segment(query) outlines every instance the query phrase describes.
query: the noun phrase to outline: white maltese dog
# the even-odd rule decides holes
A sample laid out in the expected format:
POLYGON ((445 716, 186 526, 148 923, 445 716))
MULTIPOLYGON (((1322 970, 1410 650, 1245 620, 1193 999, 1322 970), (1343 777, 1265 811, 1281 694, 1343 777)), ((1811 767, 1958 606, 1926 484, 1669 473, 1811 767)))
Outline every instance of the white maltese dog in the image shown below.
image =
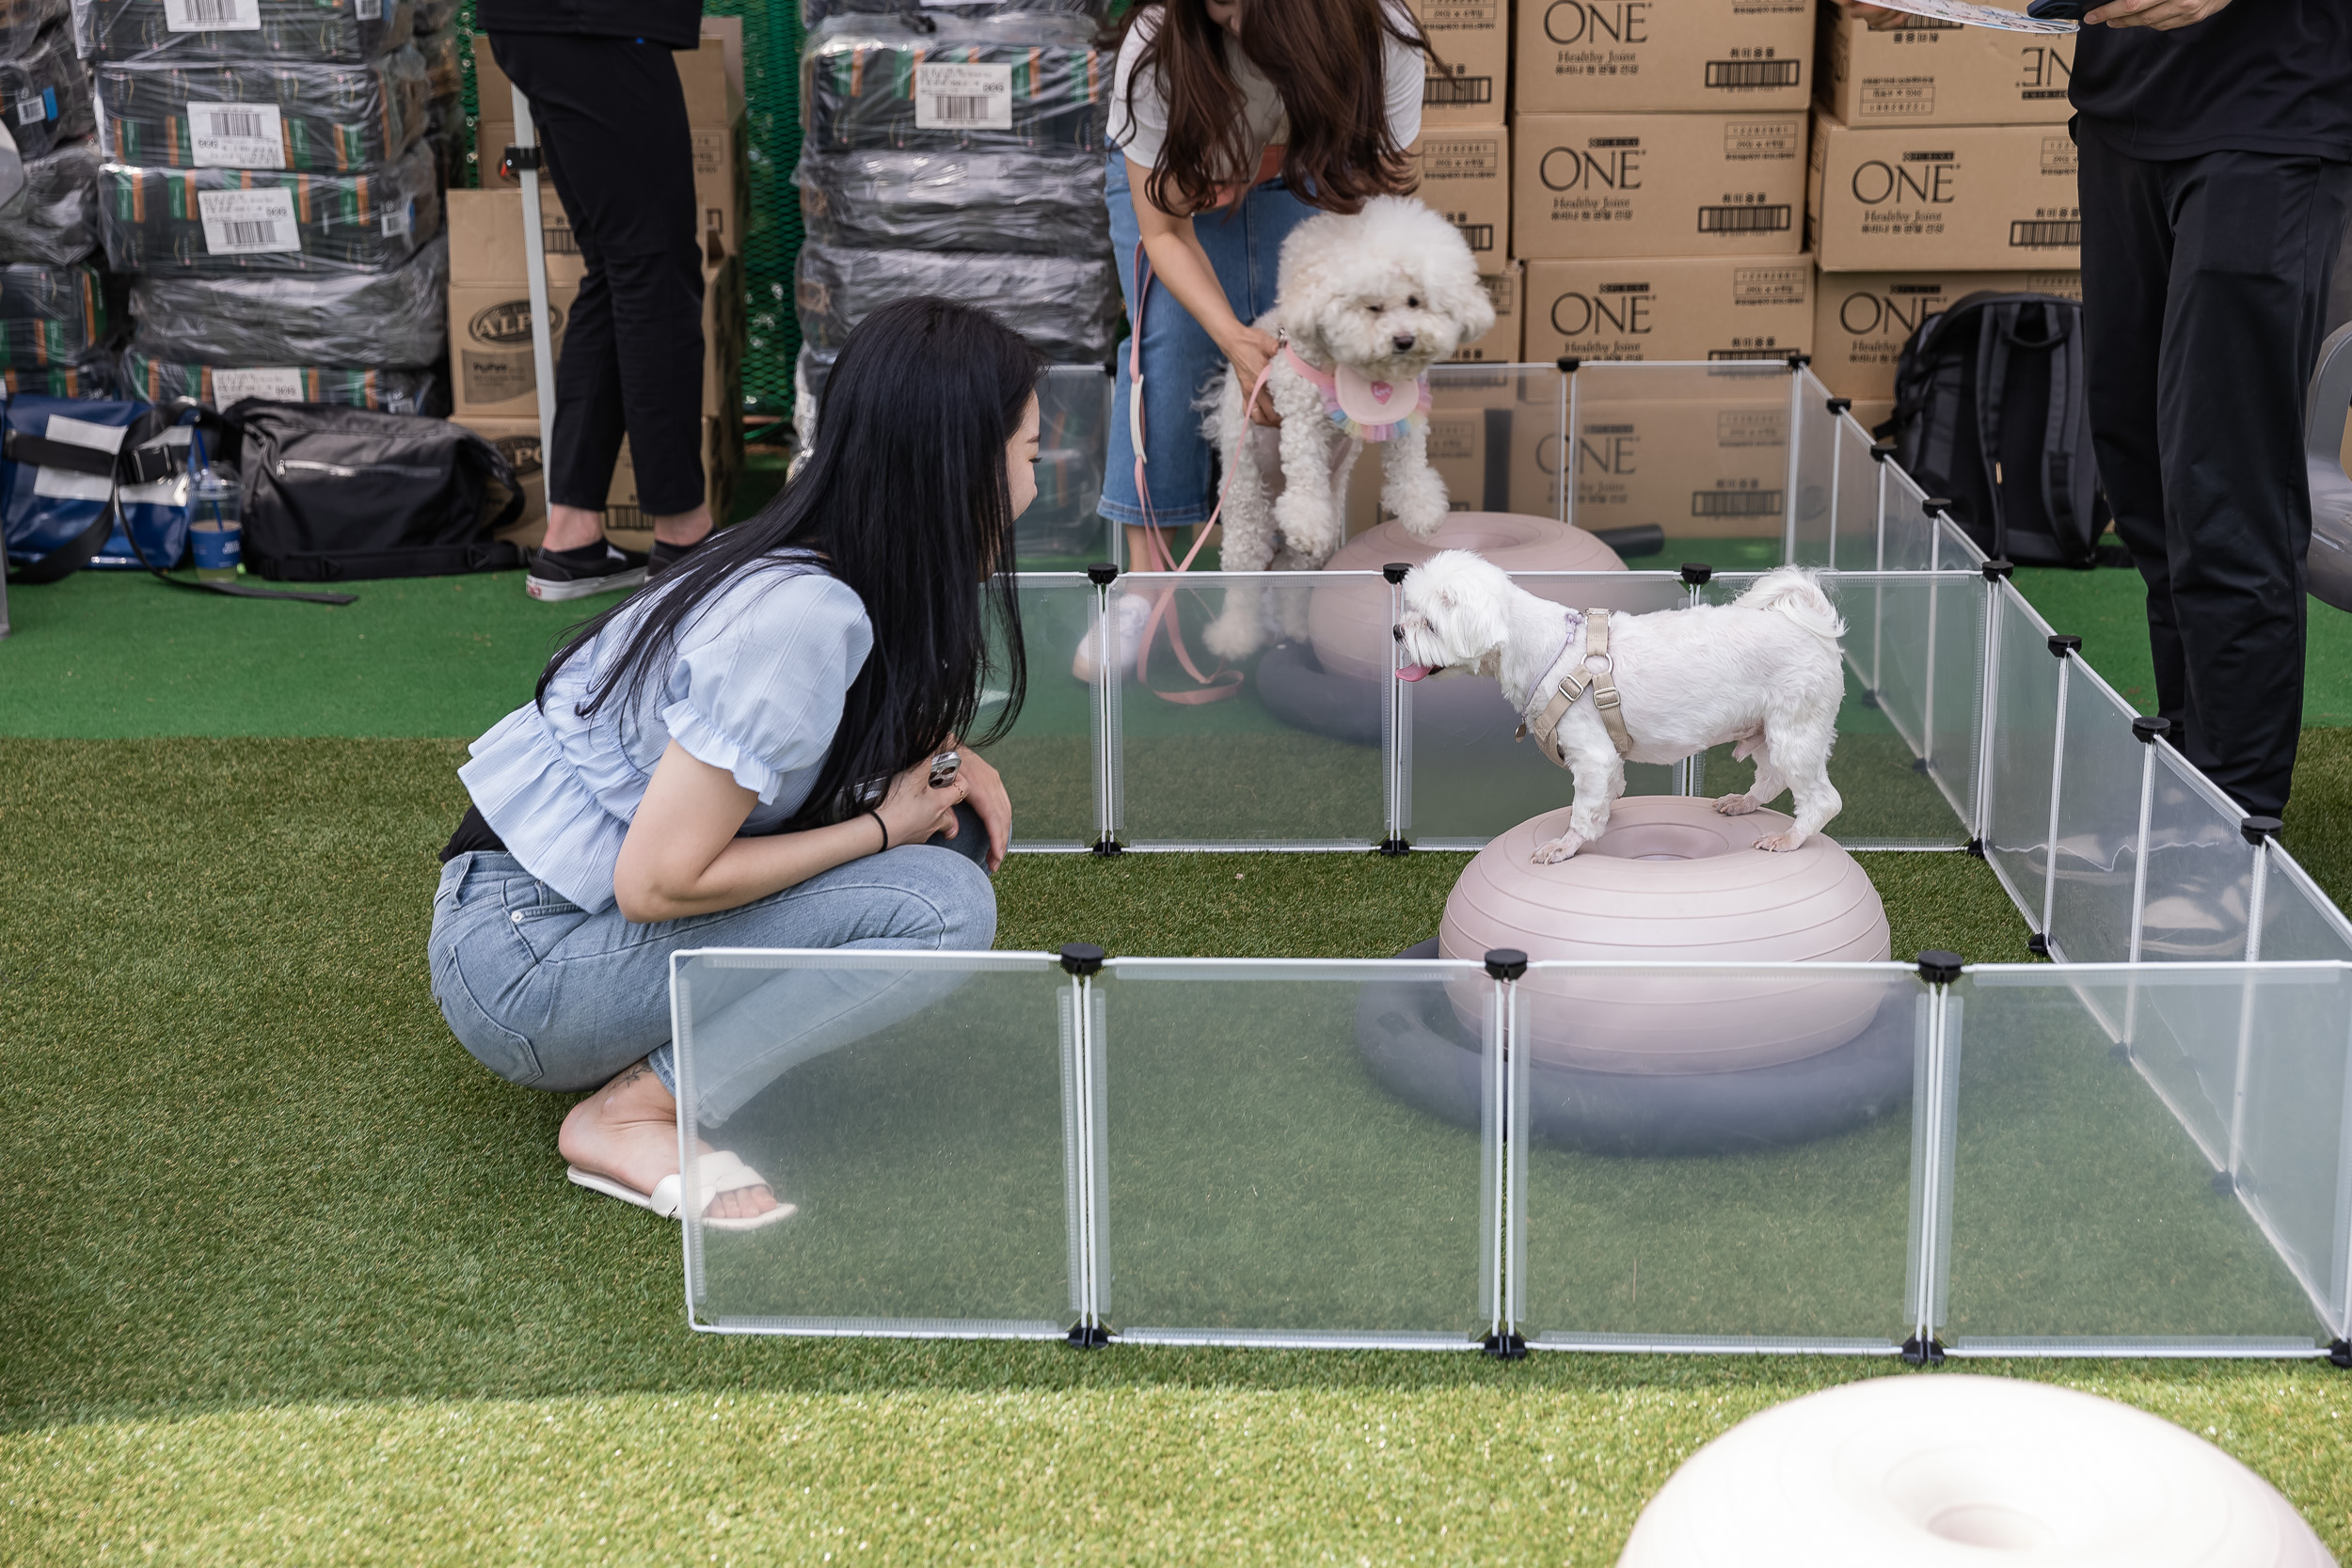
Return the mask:
MULTIPOLYGON (((1247 388, 1231 368, 1202 404, 1204 434, 1233 469, 1223 514, 1222 566, 1231 571, 1319 570, 1344 541, 1344 495, 1356 457, 1367 439, 1383 445, 1383 506, 1419 538, 1433 534, 1449 512, 1446 486, 1427 462, 1427 370, 1492 328, 1496 316, 1465 240, 1443 216, 1412 198, 1381 196, 1355 214, 1318 214, 1293 230, 1280 250, 1277 308, 1255 325, 1283 337, 1265 392, 1282 420, 1279 429, 1253 425, 1246 418, 1247 388)), ((1211 652, 1235 660, 1257 649, 1263 639, 1259 586, 1229 585, 1220 615, 1203 634, 1211 652)), ((1288 635, 1304 637, 1304 604, 1285 606, 1288 635)))
POLYGON ((1575 801, 1567 832, 1536 847, 1537 863, 1564 861, 1605 833, 1613 801, 1624 791, 1624 763, 1673 764, 1718 744, 1735 744, 1735 756, 1756 760, 1753 788, 1714 801, 1720 813, 1743 816, 1792 790, 1796 817, 1789 831, 1759 838, 1757 849, 1793 850, 1835 817, 1843 804, 1826 771, 1843 692, 1840 619, 1809 573, 1788 566, 1772 572, 1733 603, 1595 619, 1518 589, 1504 571, 1469 551, 1449 549, 1411 571, 1402 585, 1404 614, 1394 632, 1407 661, 1401 677, 1415 681, 1441 669, 1492 675, 1548 752, 1573 773, 1575 801))

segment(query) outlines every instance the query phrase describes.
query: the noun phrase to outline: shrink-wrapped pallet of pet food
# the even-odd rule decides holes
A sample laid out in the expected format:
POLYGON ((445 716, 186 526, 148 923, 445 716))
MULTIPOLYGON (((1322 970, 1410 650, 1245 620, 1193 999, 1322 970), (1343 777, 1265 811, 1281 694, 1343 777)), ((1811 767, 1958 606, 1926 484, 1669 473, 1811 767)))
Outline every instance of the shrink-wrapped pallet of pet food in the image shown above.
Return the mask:
POLYGON ((72 19, 70 0, 0 0, 0 57, 16 58, 30 54, 40 34, 51 24, 63 22, 71 31, 72 19))
POLYGON ((794 172, 807 237, 816 243, 849 246, 1081 256, 1104 253, 1108 245, 1103 156, 1094 152, 898 151, 885 150, 804 152, 794 172))
POLYGON ((446 301, 449 277, 449 240, 438 235, 405 265, 385 272, 314 276, 261 274, 227 277, 153 274, 133 279, 127 294, 138 348, 151 358, 173 362, 228 366, 337 365, 426 367, 447 350, 446 301))
POLYGON ((879 16, 841 16, 822 24, 807 40, 801 64, 803 148, 821 150, 867 150, 1100 151, 1112 60, 1094 45, 1095 24, 1086 16, 1009 15, 965 21, 946 12, 930 30, 879 16))
POLYGON ((227 367, 153 359, 135 341, 122 355, 122 378, 134 396, 156 403, 182 397, 216 408, 227 408, 245 398, 257 397, 278 402, 322 403, 401 414, 427 414, 447 412, 437 376, 430 369, 401 370, 359 367, 276 366, 227 367))
POLYGON ((23 369, 0 369, 0 385, 8 394, 79 399, 113 399, 124 396, 114 355, 103 349, 93 349, 73 362, 23 369))
POLYGON ((79 262, 59 266, 26 263, 0 264, 0 364, 14 369, 38 369, 72 364, 104 343, 107 317, 102 281, 94 266, 79 262))
MULTIPOLYGON (((1063 15, 1089 18, 1098 24, 1107 11, 1107 0, 925 0, 924 11, 936 19, 951 17, 960 21, 988 20, 1007 16, 1063 15)), ((812 29, 826 19, 838 16, 903 16, 907 10, 906 0, 799 0, 803 27, 812 29)))
POLYGON ((24 162, 25 187, 0 209, 0 261, 61 264, 86 258, 98 245, 96 189, 101 157, 93 139, 66 143, 48 155, 24 162))
POLYGON ((414 29, 412 0, 87 0, 84 16, 89 54, 102 61, 123 61, 152 56, 188 60, 208 57, 261 58, 353 63, 370 60, 410 41, 414 29))
POLYGON ((102 144, 110 161, 123 164, 348 172, 382 166, 401 156, 423 133, 430 84, 423 56, 412 44, 365 63, 238 60, 111 62, 98 68, 102 144))
POLYGON ((36 159, 76 138, 90 135, 95 123, 88 70, 76 52, 70 24, 57 20, 42 30, 22 55, 0 58, 0 113, 22 158, 36 159))
POLYGON ((100 169, 102 234, 110 265, 120 273, 183 272, 220 277, 244 273, 331 273, 388 271, 405 262, 440 231, 441 210, 431 154, 419 145, 388 166, 359 174, 327 174, 215 168, 192 169, 105 164, 100 169))
POLYGON ((797 264, 795 300, 804 341, 819 351, 837 351, 851 327, 882 305, 918 295, 939 295, 989 310, 1056 363, 1100 363, 1109 355, 1119 313, 1117 277, 1107 254, 1076 258, 994 253, 882 250, 805 245, 797 264))

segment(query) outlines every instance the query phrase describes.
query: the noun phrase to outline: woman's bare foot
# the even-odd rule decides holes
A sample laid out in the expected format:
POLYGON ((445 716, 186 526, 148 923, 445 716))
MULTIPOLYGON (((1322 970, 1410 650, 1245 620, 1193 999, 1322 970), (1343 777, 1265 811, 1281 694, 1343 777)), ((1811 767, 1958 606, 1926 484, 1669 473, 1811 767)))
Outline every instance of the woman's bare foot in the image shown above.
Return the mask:
MULTIPOLYGON (((663 1179, 679 1172, 676 1101, 644 1060, 640 1060, 571 1109, 559 1131, 558 1151, 572 1164, 648 1194, 663 1179)), ((779 1206, 771 1189, 763 1185, 719 1195, 706 1211, 705 1218, 751 1218, 779 1206)), ((711 1152, 710 1145, 697 1142, 700 1152, 711 1152)))

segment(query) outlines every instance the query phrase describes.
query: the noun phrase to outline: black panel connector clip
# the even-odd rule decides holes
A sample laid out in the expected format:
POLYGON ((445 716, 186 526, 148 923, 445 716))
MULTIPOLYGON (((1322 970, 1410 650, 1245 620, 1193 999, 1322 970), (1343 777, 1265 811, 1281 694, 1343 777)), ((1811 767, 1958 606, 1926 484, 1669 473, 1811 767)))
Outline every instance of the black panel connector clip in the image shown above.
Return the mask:
POLYGON ((1881 439, 1874 442, 1869 451, 1869 456, 1876 462, 1883 463, 1893 458, 1899 450, 1899 445, 1894 439, 1881 439))
POLYGON ((1990 584, 2010 578, 2014 573, 2014 564, 2007 559, 1994 557, 1982 563, 1980 570, 1985 580, 1990 584))
POLYGON ((1106 835, 1089 847, 1091 855, 1105 859, 1116 857, 1123 853, 1123 846, 1115 838, 1106 835))
POLYGON ((1915 960, 1920 979, 1931 985, 1950 985, 1961 977, 1965 961, 1960 954, 1947 950, 1929 950, 1918 953, 1915 960))
POLYGON ((2242 819, 2240 826, 2241 836, 2249 846, 2259 847, 2264 842, 2277 837, 2283 828, 2283 822, 2277 817, 2263 816, 2250 816, 2242 819))
POLYGON ((1528 1357, 1529 1348, 1523 1336, 1514 1332, 1490 1334, 1482 1340, 1482 1349, 1486 1355, 1501 1360, 1519 1360, 1528 1357))
POLYGON ((1699 587, 1707 585, 1711 579, 1712 566, 1703 562, 1683 562, 1679 569, 1680 581, 1687 587, 1699 587))
POLYGON ((1826 411, 1834 418, 1850 412, 1853 400, 1847 397, 1834 396, 1827 399, 1825 404, 1826 411))
POLYGON ((1811 357, 1809 354, 1802 352, 1792 352, 1786 356, 1785 362, 1788 370, 1793 372, 1800 372, 1809 365, 1811 357))
POLYGON ((2331 1342, 2327 1354, 2327 1358, 2331 1365, 2339 1369, 2352 1370, 2352 1339, 2339 1338, 2331 1342))
POLYGON ((2169 736, 2170 728, 2169 721, 2160 717, 2142 716, 2132 720, 2132 729, 2135 738, 2144 744, 2152 745, 2159 739, 2169 736))
POLYGON ((1067 1342, 1073 1348, 1085 1350, 1102 1349, 1110 1346, 1111 1340, 1108 1329, 1100 1323, 1082 1323, 1072 1325, 1066 1337, 1067 1342))
POLYGON ((1529 964, 1528 955, 1522 950, 1507 948, 1486 950, 1484 958, 1485 973, 1497 981, 1517 981, 1524 975, 1529 964))
POLYGON ((1387 562, 1381 569, 1384 579, 1391 585, 1400 585, 1412 568, 1409 562, 1387 562))
POLYGON ((1105 950, 1092 943, 1073 942, 1063 945, 1059 951, 1059 962, 1066 972, 1073 976, 1082 978, 1093 975, 1101 970, 1106 958, 1105 950))
POLYGON ((1904 1341, 1901 1348, 1901 1356, 1906 1364, 1915 1367, 1939 1367, 1947 1359, 1947 1352, 1940 1340, 1931 1337, 1924 1340, 1913 1335, 1904 1341))
POLYGON ((2071 634, 2055 634, 2045 640, 2049 652, 2062 660, 2070 656, 2079 657, 2082 645, 2082 637, 2071 634))
POLYGON ((1919 504, 1924 515, 1931 518, 1946 515, 1950 510, 1952 503, 1949 498, 1940 497, 1930 497, 1922 499, 1919 504))
POLYGON ((1564 374, 1572 375, 1581 368, 1581 358, 1573 356, 1561 356, 1555 361, 1557 370, 1564 374))
POLYGON ((2036 957, 2046 959, 2050 955, 2048 937, 2045 933, 2036 932, 2029 936, 2026 944, 2027 950, 2036 957))
POLYGON ((1110 587, 1120 575, 1120 569, 1115 563, 1105 562, 1089 564, 1086 569, 1089 581, 1099 587, 1110 587))
POLYGON ((1984 841, 1980 836, 1971 838, 1964 847, 1965 852, 1972 857, 1981 861, 1987 858, 1984 841))
POLYGON ((1386 857, 1400 857, 1409 854, 1412 849, 1411 843, 1400 836, 1393 836, 1385 839, 1378 845, 1378 853, 1386 857))

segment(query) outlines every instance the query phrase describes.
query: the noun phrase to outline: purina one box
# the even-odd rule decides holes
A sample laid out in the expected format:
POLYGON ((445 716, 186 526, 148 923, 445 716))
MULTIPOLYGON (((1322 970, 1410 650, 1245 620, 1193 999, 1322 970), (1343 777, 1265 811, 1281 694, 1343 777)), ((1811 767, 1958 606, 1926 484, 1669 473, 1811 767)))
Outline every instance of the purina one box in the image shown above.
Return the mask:
POLYGON ((1784 393, 1738 401, 1629 402, 1579 408, 1576 434, 1576 526, 1589 531, 1656 524, 1674 536, 1767 537, 1784 531, 1788 473, 1788 400, 1784 393))
POLYGON ((1802 248, 1806 127, 1804 114, 1722 114, 1521 115, 1514 123, 1513 254, 1524 259, 1695 255, 1796 255, 1802 248))
POLYGON ((1843 123, 1858 127, 1936 124, 2063 124, 2073 113, 2068 101, 2074 50, 2074 35, 2010 32, 1909 14, 1892 30, 1874 30, 1845 8, 1826 0, 1820 10, 1820 100, 1843 123))
POLYGON ((1921 270, 2074 271, 2080 266, 2081 220, 2074 145, 2063 126, 1851 128, 1824 113, 1815 119, 1806 201, 1817 259, 1823 271, 1921 270))
POLYGON ((1484 273, 1498 272, 1510 247, 1511 182, 1510 133, 1502 125, 1426 129, 1408 150, 1418 182, 1414 195, 1456 226, 1484 273))
POLYGON ((1521 360, 1525 293, 1525 263, 1512 261, 1497 263, 1500 270, 1482 274, 1479 279, 1496 311, 1496 324, 1486 335, 1460 347, 1447 363, 1476 363, 1507 364, 1521 360))
POLYGON ((1526 356, 1533 362, 1551 361, 1565 356, 1581 359, 1649 361, 1779 359, 1806 350, 1814 329, 1813 268, 1809 256, 1784 259, 1704 257, 1535 261, 1528 263, 1526 356))
POLYGON ((2044 293, 2080 300, 2082 276, 2074 271, 2005 273, 1928 272, 1820 274, 1817 281, 1817 315, 1813 329, 1813 370, 1832 393, 1859 400, 1883 400, 1894 397, 1896 371, 1902 346, 1923 323, 1966 294, 1989 291, 2044 293))
POLYGON ((1811 95, 1810 66, 1814 46, 1813 0, 1519 0, 1515 90, 1515 113, 1563 111, 1711 112, 1804 108, 1811 95))
POLYGON ((1411 11, 1439 59, 1424 76, 1422 122, 1425 127, 1502 124, 1509 80, 1511 13, 1509 0, 1413 0, 1411 11))

